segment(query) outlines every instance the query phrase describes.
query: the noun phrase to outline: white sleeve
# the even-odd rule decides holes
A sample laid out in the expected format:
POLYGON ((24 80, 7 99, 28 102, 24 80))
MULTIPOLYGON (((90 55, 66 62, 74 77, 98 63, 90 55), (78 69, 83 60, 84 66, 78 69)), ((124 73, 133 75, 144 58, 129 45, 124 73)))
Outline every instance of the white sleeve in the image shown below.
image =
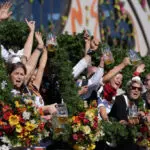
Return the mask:
POLYGON ((9 56, 9 52, 5 49, 3 45, 1 45, 1 57, 6 61, 8 61, 9 56))
POLYGON ((75 79, 84 71, 84 69, 88 67, 88 63, 85 58, 82 58, 73 68, 73 72, 72 73, 75 79))
POLYGON ((96 86, 100 85, 101 81, 102 83, 102 79, 104 72, 104 68, 98 67, 96 72, 94 74, 88 81, 88 88, 95 86, 98 87, 96 86))
POLYGON ((98 99, 98 106, 96 107, 100 108, 101 107, 105 107, 104 101, 100 96, 98 99))

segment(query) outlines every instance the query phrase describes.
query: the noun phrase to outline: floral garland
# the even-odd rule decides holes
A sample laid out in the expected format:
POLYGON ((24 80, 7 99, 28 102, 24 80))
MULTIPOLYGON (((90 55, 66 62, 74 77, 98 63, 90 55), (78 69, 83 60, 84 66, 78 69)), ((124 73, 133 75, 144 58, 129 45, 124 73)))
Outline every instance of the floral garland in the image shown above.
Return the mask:
POLYGON ((95 142, 99 141, 102 137, 104 134, 99 121, 98 118, 97 105, 95 100, 90 106, 91 107, 87 108, 85 112, 80 112, 76 115, 71 118, 70 121, 69 120, 71 126, 72 132, 71 138, 73 143, 73 148, 76 150, 82 149, 91 150, 95 149, 95 142))
POLYGON ((47 132, 44 128, 46 124, 46 121, 42 119, 41 120, 41 115, 43 115, 42 111, 41 111, 37 108, 35 106, 33 97, 26 95, 25 95, 21 97, 14 97, 13 100, 14 103, 10 104, 6 104, 2 103, 0 105, 0 131, 0 138, 2 143, 9 146, 10 147, 23 147, 21 146, 29 147, 33 145, 37 145, 42 138, 49 136, 49 132, 47 132))

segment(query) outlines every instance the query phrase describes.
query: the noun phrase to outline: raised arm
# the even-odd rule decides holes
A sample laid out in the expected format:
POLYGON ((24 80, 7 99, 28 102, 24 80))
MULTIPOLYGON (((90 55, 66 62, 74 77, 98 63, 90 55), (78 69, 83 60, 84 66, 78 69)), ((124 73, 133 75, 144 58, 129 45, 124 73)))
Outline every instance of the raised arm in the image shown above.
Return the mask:
POLYGON ((104 73, 104 60, 102 56, 100 59, 99 67, 98 65, 97 70, 93 75, 88 81, 88 88, 95 86, 101 85, 100 84, 102 80, 102 77, 104 73))
POLYGON ((27 61, 28 61, 31 55, 32 48, 33 44, 33 40, 35 28, 35 21, 28 21, 26 18, 25 20, 29 28, 30 32, 27 39, 25 44, 24 47, 24 52, 25 60, 23 60, 24 65, 26 62, 27 61))
POLYGON ((35 32, 35 36, 38 43, 38 45, 36 49, 34 51, 29 59, 29 60, 26 65, 27 71, 27 73, 25 83, 27 83, 36 67, 38 60, 40 56, 41 52, 43 52, 44 44, 43 39, 42 41, 42 36, 40 32, 35 32))
POLYGON ((9 18, 11 16, 12 12, 13 11, 9 11, 12 5, 11 2, 5 2, 5 3, 0 5, 0 21, 2 21, 9 18))
POLYGON ((72 73, 75 79, 84 71, 84 69, 88 67, 88 66, 91 62, 91 56, 88 52, 90 51, 88 50, 92 51, 96 51, 98 47, 99 43, 99 41, 95 39, 90 40, 90 36, 89 36, 87 31, 86 30, 84 34, 85 46, 85 56, 73 67, 73 71, 72 73))
POLYGON ((128 57, 125 57, 121 64, 120 64, 117 66, 116 66, 106 74, 103 78, 103 83, 107 82, 108 81, 115 75, 123 69, 128 65, 130 64, 130 61, 128 57))
POLYGON ((42 55, 40 59, 39 65, 35 80, 34 79, 33 83, 39 91, 40 87, 43 75, 44 71, 47 61, 47 51, 46 47, 44 47, 42 55))

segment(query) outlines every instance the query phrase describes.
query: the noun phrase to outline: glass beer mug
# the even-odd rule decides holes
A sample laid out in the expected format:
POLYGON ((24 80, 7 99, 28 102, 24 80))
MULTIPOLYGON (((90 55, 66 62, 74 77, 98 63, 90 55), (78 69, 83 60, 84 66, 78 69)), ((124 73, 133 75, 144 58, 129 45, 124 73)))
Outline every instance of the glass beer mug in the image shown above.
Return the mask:
POLYGON ((136 105, 135 104, 133 105, 130 107, 129 106, 128 119, 137 119, 138 117, 138 109, 136 105))
POLYGON ((64 128, 65 130, 65 125, 67 124, 68 118, 68 112, 67 107, 65 103, 60 103, 62 104, 58 104, 56 105, 57 113, 53 118, 52 120, 52 124, 55 134, 63 134, 64 128))
POLYGON ((109 46, 108 46, 104 48, 103 49, 102 51, 104 59, 104 63, 107 65, 114 63, 114 59, 111 51, 109 46))
POLYGON ((130 49, 128 53, 129 53, 129 57, 132 65, 137 65, 141 62, 141 58, 138 56, 137 52, 131 49, 130 49))
POLYGON ((56 50, 56 46, 57 44, 56 40, 56 36, 51 33, 50 32, 47 36, 46 42, 46 46, 48 50, 48 51, 53 52, 56 50))

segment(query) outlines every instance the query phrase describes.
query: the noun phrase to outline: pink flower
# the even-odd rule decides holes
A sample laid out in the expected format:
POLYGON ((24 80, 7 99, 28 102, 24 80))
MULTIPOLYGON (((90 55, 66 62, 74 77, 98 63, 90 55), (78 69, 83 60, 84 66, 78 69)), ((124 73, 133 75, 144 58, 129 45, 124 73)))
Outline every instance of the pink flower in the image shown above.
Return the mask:
POLYGON ((73 136, 73 139, 77 141, 78 139, 78 135, 76 134, 71 135, 73 136))
POLYGON ((141 0, 141 5, 144 10, 146 6, 146 0, 141 0))
POLYGON ((4 105, 2 109, 3 111, 3 113, 9 110, 10 110, 10 106, 8 105, 4 105))

